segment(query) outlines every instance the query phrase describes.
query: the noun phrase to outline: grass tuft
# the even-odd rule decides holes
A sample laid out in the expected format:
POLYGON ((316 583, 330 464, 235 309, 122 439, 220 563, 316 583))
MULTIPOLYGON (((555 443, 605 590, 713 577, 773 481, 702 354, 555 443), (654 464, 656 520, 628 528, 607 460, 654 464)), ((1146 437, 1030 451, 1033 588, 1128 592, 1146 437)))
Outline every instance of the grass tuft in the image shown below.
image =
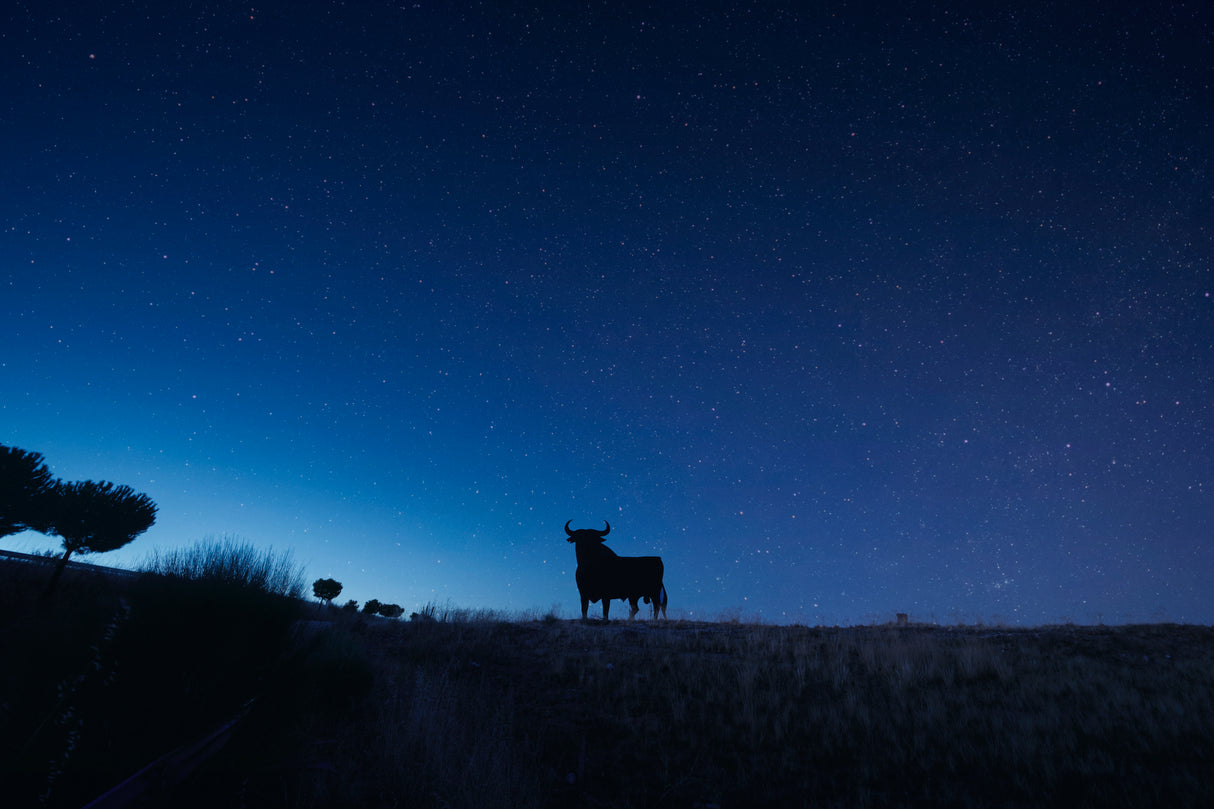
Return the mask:
POLYGON ((300 599, 305 596, 305 576, 302 567, 295 564, 290 551, 278 552, 272 548, 260 549, 248 542, 229 536, 219 538, 207 538, 187 547, 152 551, 141 566, 144 571, 191 581, 203 581, 218 585, 256 590, 272 595, 300 599))

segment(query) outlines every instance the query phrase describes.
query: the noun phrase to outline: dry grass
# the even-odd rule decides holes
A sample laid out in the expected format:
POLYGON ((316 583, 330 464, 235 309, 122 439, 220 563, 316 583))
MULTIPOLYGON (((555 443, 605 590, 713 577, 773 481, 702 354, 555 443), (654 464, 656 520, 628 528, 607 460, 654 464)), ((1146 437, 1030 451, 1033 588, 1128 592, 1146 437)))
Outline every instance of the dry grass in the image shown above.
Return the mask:
POLYGON ((204 581, 214 585, 221 585, 299 599, 305 596, 305 580, 302 566, 295 563, 290 551, 277 552, 272 548, 259 549, 251 543, 231 536, 205 538, 187 547, 153 550, 142 563, 142 570, 189 581, 204 581))
POLYGON ((76 582, 76 605, 25 611, 26 626, 5 625, 4 641, 47 655, 37 676, 7 667, 5 686, 28 688, 29 699, 18 704, 9 690, 0 705, 11 732, 0 755, 42 768, 23 794, 37 797, 50 780, 47 806, 77 805, 185 737, 204 731, 223 707, 257 692, 259 701, 231 744, 168 801, 177 806, 364 807, 1103 806, 1205 806, 1214 800, 1214 629, 1179 625, 1016 629, 936 626, 816 628, 676 621, 601 624, 430 607, 427 621, 390 621, 331 611, 332 626, 289 644, 286 616, 249 620, 269 602, 206 600, 187 613, 202 647, 170 649, 174 663, 137 677, 133 671, 163 653, 156 607, 180 600, 147 584, 128 593, 130 610, 102 583, 76 582), (122 758, 100 741, 114 736, 120 712, 153 738, 120 730, 135 751, 122 758), (205 711, 171 701, 187 687, 205 711), (222 646, 238 625, 242 646, 222 646), (203 665, 209 687, 189 667, 203 665))
POLYGON ((363 710, 327 728, 333 740, 325 786, 309 794, 314 806, 1019 806, 1202 805, 1214 795, 1214 632, 1191 626, 1049 627, 1032 630, 919 627, 804 628, 678 622, 599 625, 550 620, 350 625, 375 678, 363 710))

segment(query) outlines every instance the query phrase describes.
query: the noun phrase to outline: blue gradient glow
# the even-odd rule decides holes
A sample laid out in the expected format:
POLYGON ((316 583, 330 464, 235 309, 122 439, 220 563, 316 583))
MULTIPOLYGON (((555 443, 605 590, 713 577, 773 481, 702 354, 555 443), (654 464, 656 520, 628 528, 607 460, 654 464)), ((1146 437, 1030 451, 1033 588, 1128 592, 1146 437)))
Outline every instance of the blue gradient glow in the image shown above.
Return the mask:
MULTIPOLYGON (((56 476, 128 483, 160 505, 158 524, 128 548, 89 560, 129 566, 149 550, 225 534, 292 551, 310 575, 344 582, 341 598, 423 605, 576 611, 575 560, 561 527, 610 524, 617 554, 664 556, 672 615, 835 623, 892 619, 1048 621, 1214 620, 1211 470, 1214 464, 1210 38, 1211 12, 1198 4, 1163 4, 1128 21, 1104 4, 977 13, 966 4, 884 16, 866 4, 641 7, 432 3, 131 4, 92 13, 52 0, 5 12, 0 178, 0 441, 43 453, 56 476)), ((54 547, 54 541, 26 533, 5 543, 20 551, 54 547)))

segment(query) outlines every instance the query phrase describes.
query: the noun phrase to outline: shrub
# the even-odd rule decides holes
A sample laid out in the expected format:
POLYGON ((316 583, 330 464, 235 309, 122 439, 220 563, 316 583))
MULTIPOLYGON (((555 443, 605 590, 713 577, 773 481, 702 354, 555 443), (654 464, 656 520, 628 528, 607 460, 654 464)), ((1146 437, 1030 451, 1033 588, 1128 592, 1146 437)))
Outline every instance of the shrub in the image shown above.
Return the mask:
POLYGON ((260 551, 249 542, 230 537, 219 539, 207 538, 188 547, 168 550, 155 549, 143 564, 143 571, 194 581, 203 581, 262 591, 268 594, 301 599, 305 592, 305 580, 302 568, 295 563, 289 550, 279 553, 270 547, 260 551))

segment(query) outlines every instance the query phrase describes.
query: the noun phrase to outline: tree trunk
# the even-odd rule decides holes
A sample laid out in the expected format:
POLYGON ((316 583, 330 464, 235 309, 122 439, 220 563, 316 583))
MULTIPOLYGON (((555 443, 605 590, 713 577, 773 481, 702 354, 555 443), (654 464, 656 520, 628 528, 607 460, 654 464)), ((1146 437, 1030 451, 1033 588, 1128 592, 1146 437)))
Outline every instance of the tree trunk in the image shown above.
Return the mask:
POLYGON ((72 551, 68 549, 58 562, 47 585, 44 595, 47 598, 51 597, 66 566, 69 557, 72 551))

